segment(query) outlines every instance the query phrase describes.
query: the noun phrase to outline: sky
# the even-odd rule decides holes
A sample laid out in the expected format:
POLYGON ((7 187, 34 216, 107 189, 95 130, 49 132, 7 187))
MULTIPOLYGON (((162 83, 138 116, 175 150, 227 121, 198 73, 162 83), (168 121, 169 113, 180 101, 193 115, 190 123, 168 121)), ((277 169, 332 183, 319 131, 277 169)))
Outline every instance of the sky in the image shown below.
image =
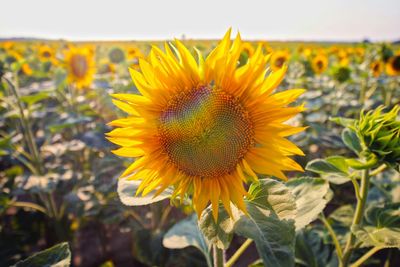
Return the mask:
POLYGON ((151 40, 180 38, 184 35, 188 38, 215 39, 221 38, 228 28, 232 27, 235 32, 239 31, 244 39, 285 40, 361 41, 366 38, 375 41, 387 41, 400 39, 400 0, 337 0, 333 1, 321 0, 218 0, 116 0, 110 1, 96 0, 1 0, 0 21, 0 38, 15 37, 27 37, 75 40, 151 40))

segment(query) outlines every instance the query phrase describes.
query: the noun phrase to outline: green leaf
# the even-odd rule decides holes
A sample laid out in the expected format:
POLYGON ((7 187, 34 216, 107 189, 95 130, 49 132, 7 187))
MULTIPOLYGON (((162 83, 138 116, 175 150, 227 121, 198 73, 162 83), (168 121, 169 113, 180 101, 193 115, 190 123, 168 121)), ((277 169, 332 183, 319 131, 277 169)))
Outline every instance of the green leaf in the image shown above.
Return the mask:
POLYGON ((25 102, 28 106, 30 106, 38 102, 48 98, 51 96, 51 93, 47 91, 40 91, 42 92, 34 93, 36 94, 22 96, 20 97, 21 101, 25 102))
POLYGON ((122 203, 128 206, 139 206, 146 205, 157 202, 161 201, 170 197, 173 193, 172 189, 167 188, 167 189, 163 191, 159 196, 154 197, 155 191, 150 192, 145 196, 136 196, 136 192, 138 188, 142 181, 134 180, 129 180, 125 178, 120 178, 118 181, 118 187, 117 189, 119 197, 122 203))
POLYGON ((294 248, 295 232, 294 219, 296 215, 296 209, 294 199, 288 188, 281 183, 271 179, 264 179, 250 186, 249 192, 252 196, 246 202, 248 215, 242 215, 235 224, 234 230, 238 234, 254 240, 259 254, 261 258, 266 266, 294 266, 294 248))
POLYGON ((320 176, 326 179, 330 182, 336 184, 342 184, 350 181, 349 176, 349 168, 345 158, 340 156, 332 156, 325 159, 316 159, 309 162, 306 167, 306 170, 314 172, 320 174, 320 176))
POLYGON ((50 267, 50 266, 59 267, 70 266, 71 259, 71 255, 68 243, 65 242, 54 246, 50 248, 35 254, 24 260, 19 262, 14 266, 19 267, 45 267, 43 266, 50 267))
POLYGON ((362 149, 360 141, 356 133, 352 130, 348 128, 347 128, 343 130, 342 135, 342 139, 346 146, 356 153, 358 156, 362 151, 362 149))
POLYGON ((357 120, 347 118, 339 117, 334 117, 330 118, 330 120, 331 121, 342 126, 347 128, 348 127, 353 126, 356 121, 357 120))
POLYGON ((295 252, 296 258, 296 262, 298 265, 310 267, 334 267, 338 266, 338 260, 336 255, 331 248, 324 243, 320 235, 316 231, 312 230, 302 230, 297 233, 296 240, 296 247, 295 252))
POLYGON ((366 247, 377 246, 387 248, 395 247, 400 248, 400 203, 392 203, 384 206, 373 206, 367 209, 366 214, 366 220, 368 224, 364 226, 360 226, 356 225, 351 230, 354 234, 362 243, 362 247, 366 247))
MULTIPOLYGON (((199 226, 203 234, 207 239, 209 243, 214 244, 221 249, 228 249, 230 243, 232 238, 235 221, 234 219, 230 217, 223 206, 224 205, 219 205, 219 212, 217 224, 213 218, 211 206, 207 207, 203 212, 201 217, 199 221, 199 226)), ((231 208, 233 213, 239 213, 236 207, 232 205, 231 208)))
POLYGON ((205 256, 209 266, 212 266, 209 252, 210 248, 200 231, 197 222, 197 217, 194 213, 193 215, 179 222, 170 228, 164 236, 163 240, 163 244, 166 248, 173 249, 182 249, 191 246, 198 248, 205 256))
POLYGON ((321 178, 302 177, 289 180, 285 185, 290 188, 292 193, 295 197, 297 212, 295 219, 296 231, 304 227, 310 223, 315 220, 325 207, 328 201, 327 197, 330 189, 328 181, 321 178))
POLYGON ((354 207, 351 205, 345 205, 338 208, 329 215, 329 219, 331 219, 343 225, 344 226, 350 227, 350 226, 352 223, 355 211, 354 212, 354 207))

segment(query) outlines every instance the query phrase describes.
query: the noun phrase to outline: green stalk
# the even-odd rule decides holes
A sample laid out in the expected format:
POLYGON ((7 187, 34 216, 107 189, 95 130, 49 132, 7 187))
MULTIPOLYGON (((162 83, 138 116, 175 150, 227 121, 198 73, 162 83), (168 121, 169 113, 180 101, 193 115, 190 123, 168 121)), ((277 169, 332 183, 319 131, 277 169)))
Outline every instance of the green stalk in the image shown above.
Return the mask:
POLYGON ((371 249, 365 254, 354 263, 350 266, 353 267, 358 267, 368 259, 374 254, 378 251, 382 249, 384 247, 374 247, 371 249))
POLYGON ((332 240, 334 243, 338 258, 339 258, 340 261, 343 257, 343 252, 339 242, 336 234, 329 222, 323 213, 321 213, 320 219, 323 223, 331 236, 332 240))
POLYGON ((20 98, 19 90, 18 89, 18 85, 15 85, 10 81, 6 78, 3 77, 4 81, 5 80, 16 99, 19 111, 21 118, 21 123, 24 131, 23 135, 25 136, 29 149, 33 157, 35 166, 37 170, 37 174, 42 175, 43 173, 42 164, 38 150, 38 149, 34 140, 34 136, 31 130, 28 119, 25 116, 24 111, 24 107, 22 106, 22 102, 20 98))
POLYGON ((220 250, 216 245, 213 245, 213 251, 214 267, 224 267, 224 252, 221 248, 220 250))
POLYGON ((227 262, 225 265, 225 267, 231 267, 238 259, 243 253, 250 245, 253 241, 252 239, 247 239, 232 256, 227 262))
POLYGON ((41 212, 45 214, 47 214, 47 212, 45 208, 37 204, 29 202, 15 201, 17 202, 12 202, 11 201, 10 206, 17 207, 27 208, 35 210, 41 212))
MULTIPOLYGON (((367 169, 362 171, 361 182, 360 193, 360 197, 357 201, 357 205, 356 207, 355 214, 350 230, 353 226, 360 225, 361 225, 364 213, 367 198, 369 187, 369 181, 370 183, 369 174, 369 170, 367 169)), ((350 233, 350 235, 346 244, 346 246, 344 250, 343 258, 340 264, 341 267, 345 267, 348 266, 349 261, 351 257, 353 249, 354 249, 354 243, 356 239, 353 233, 350 233)))

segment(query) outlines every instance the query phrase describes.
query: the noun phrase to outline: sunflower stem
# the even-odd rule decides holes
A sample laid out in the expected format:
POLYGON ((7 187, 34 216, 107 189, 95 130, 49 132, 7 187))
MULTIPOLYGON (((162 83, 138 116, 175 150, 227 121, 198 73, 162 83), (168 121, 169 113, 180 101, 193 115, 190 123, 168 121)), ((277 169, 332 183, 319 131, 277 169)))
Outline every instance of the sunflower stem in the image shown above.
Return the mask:
POLYGON ((225 265, 225 267, 229 267, 233 266, 233 265, 243 253, 251 244, 254 241, 251 239, 247 239, 232 256, 227 262, 225 265))
MULTIPOLYGON (((360 193, 360 197, 361 198, 357 199, 357 204, 354 218, 350 229, 357 225, 361 225, 364 212, 367 198, 369 187, 370 180, 369 171, 368 169, 362 171, 361 184, 360 193)), ((351 257, 354 247, 354 243, 356 240, 354 233, 350 233, 350 235, 346 244, 344 251, 343 257, 340 263, 340 267, 344 267, 348 266, 349 261, 351 257)))
POLYGON ((214 267, 224 267, 224 252, 221 248, 220 250, 216 245, 213 245, 213 251, 214 267))
POLYGON ((322 212, 319 218, 323 223, 327 229, 334 243, 337 255, 339 259, 340 260, 341 260, 343 256, 343 252, 341 246, 339 242, 336 234, 331 225, 322 212))
POLYGON ((384 247, 374 247, 371 249, 360 258, 354 263, 350 266, 353 267, 358 267, 367 260, 374 254, 378 251, 382 249, 384 247))
POLYGON ((19 92, 18 81, 16 77, 15 81, 15 85, 8 79, 4 77, 3 77, 15 98, 17 103, 18 109, 20 114, 20 118, 21 124, 23 128, 23 133, 22 133, 26 140, 29 150, 32 155, 34 166, 35 164, 37 174, 42 175, 43 173, 42 163, 40 157, 34 138, 34 136, 30 127, 29 122, 25 115, 24 111, 25 109, 22 105, 22 103, 19 92))

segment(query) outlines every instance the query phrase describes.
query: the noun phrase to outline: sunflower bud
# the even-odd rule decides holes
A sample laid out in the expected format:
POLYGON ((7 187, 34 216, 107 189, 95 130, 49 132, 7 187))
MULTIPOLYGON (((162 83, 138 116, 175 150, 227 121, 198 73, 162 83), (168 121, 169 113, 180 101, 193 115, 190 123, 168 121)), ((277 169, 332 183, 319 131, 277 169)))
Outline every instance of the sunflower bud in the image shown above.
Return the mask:
POLYGON ((376 156, 377 160, 377 163, 385 163, 394 168, 399 170, 400 158, 400 121, 398 117, 400 106, 396 105, 392 110, 387 113, 383 113, 383 107, 380 107, 375 110, 365 113, 361 113, 360 119, 355 122, 354 129, 359 137, 364 154, 376 156))
POLYGON ((340 66, 333 69, 333 76, 335 80, 341 83, 343 83, 350 79, 351 75, 351 69, 345 66, 340 66))

